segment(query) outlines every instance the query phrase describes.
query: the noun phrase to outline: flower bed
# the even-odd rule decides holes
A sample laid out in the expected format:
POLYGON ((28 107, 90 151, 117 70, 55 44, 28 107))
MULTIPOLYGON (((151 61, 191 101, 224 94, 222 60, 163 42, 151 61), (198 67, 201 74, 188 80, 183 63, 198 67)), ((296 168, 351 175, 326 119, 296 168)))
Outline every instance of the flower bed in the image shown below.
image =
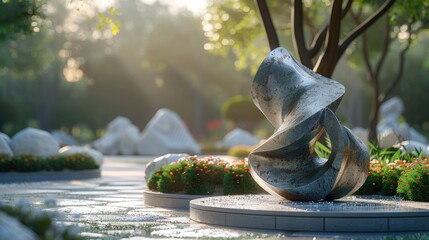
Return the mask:
POLYGON ((420 153, 416 155, 409 153, 402 153, 400 149, 396 148, 390 148, 381 150, 372 148, 374 159, 373 158, 370 163, 370 167, 367 180, 366 181, 356 194, 361 195, 376 195, 374 194, 392 196, 397 195, 407 200, 420 201, 429 201, 429 159, 426 157, 422 157, 420 153))
POLYGON ((244 160, 233 163, 229 163, 219 158, 212 157, 200 158, 200 159, 195 156, 191 156, 168 165, 164 165, 157 171, 152 174, 147 183, 148 188, 153 191, 158 191, 164 193, 179 193, 195 195, 209 195, 217 193, 222 194, 247 194, 256 193, 260 190, 258 186, 251 176, 248 167, 244 160))

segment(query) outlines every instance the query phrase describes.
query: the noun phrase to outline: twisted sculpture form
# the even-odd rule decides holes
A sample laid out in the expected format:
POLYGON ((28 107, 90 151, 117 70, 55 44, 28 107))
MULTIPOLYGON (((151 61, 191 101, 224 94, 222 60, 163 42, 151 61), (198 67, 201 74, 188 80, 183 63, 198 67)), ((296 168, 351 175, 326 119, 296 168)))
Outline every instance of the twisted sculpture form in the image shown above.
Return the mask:
POLYGON ((350 130, 342 125, 336 117, 334 113, 345 91, 344 86, 337 82, 315 73, 298 62, 283 48, 277 48, 271 52, 261 65, 255 77, 252 88, 253 101, 275 128, 274 134, 251 153, 249 157, 249 163, 252 175, 259 185, 267 191, 293 201, 311 201, 336 199, 351 194, 360 188, 367 177, 369 166, 369 156, 366 146, 352 134, 350 130), (325 134, 331 139, 331 153, 328 159, 318 157, 314 151, 315 142, 325 134))

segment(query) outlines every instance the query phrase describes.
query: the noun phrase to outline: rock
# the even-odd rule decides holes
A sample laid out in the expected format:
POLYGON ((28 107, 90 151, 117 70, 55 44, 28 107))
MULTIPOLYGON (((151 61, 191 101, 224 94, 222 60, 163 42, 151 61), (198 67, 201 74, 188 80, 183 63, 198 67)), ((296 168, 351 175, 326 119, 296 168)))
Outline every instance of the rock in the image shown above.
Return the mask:
POLYGON ((106 155, 118 155, 119 151, 116 143, 118 138, 119 137, 115 134, 111 134, 107 132, 106 133, 104 136, 93 143, 94 148, 106 155))
POLYGON ((422 153, 422 155, 425 156, 429 156, 429 151, 428 146, 419 142, 413 141, 404 141, 400 143, 394 146, 402 150, 402 152, 409 152, 414 154, 417 155, 417 151, 423 152, 422 153))
POLYGON ((145 172, 145 178, 146 182, 149 180, 150 176, 162 166, 165 165, 178 161, 179 159, 189 157, 189 155, 187 154, 168 154, 161 156, 151 161, 146 165, 145 172))
POLYGON ((4 139, 9 145, 11 140, 9 136, 5 134, 0 132, 0 139, 4 139))
POLYGON ((38 238, 37 237, 34 232, 33 232, 28 228, 18 221, 17 219, 5 214, 1 212, 0 213, 0 239, 4 239, 25 240, 35 240, 38 238))
POLYGON ((236 128, 226 134, 222 141, 221 140, 220 145, 223 147, 230 148, 238 145, 253 146, 259 143, 261 139, 253 135, 249 132, 239 128, 236 128))
POLYGON ((140 137, 139 130, 136 126, 132 125, 128 125, 130 126, 126 126, 118 136, 117 140, 118 152, 123 155, 132 155, 136 153, 136 144, 140 137))
POLYGON ((378 140, 380 149, 381 148, 387 148, 392 146, 400 142, 399 133, 390 128, 391 129, 386 129, 385 131, 378 135, 378 140))
POLYGON ((167 109, 160 109, 151 120, 150 120, 137 143, 137 153, 143 155, 160 155, 168 153, 179 153, 200 154, 200 147, 196 142, 178 115, 172 111, 167 109))
POLYGON ((51 132, 52 137, 57 141, 60 146, 66 146, 73 145, 77 145, 77 141, 70 135, 62 131, 56 130, 55 130, 51 132))
POLYGON ((386 101, 380 106, 379 115, 380 119, 385 121, 388 122, 397 122, 398 119, 401 114, 404 110, 404 105, 402 100, 398 97, 393 97, 386 101))
POLYGON ((92 149, 88 147, 76 146, 66 146, 64 147, 63 147, 59 150, 60 154, 66 155, 70 155, 78 153, 81 153, 86 154, 93 158, 98 165, 101 166, 103 163, 103 154, 100 152, 96 150, 92 149))
POLYGON ((352 130, 353 133, 367 146, 369 146, 368 137, 369 133, 368 129, 367 129, 360 127, 354 127, 352 130))
POLYGON ((9 143, 10 145, 10 139, 6 134, 0 133, 0 154, 6 154, 13 155, 13 153, 11 149, 9 143))
POLYGON ((124 155, 131 155, 136 153, 136 144, 140 137, 139 133, 139 129, 127 118, 120 116, 109 123, 107 127, 106 134, 101 138, 94 142, 94 148, 95 148, 104 154, 113 155, 123 154, 124 155))
POLYGON ((10 145, 12 150, 15 155, 20 154, 32 154, 45 157, 48 156, 58 154, 59 146, 57 142, 48 132, 38 129, 31 128, 27 128, 22 130, 16 134, 12 137, 10 145))

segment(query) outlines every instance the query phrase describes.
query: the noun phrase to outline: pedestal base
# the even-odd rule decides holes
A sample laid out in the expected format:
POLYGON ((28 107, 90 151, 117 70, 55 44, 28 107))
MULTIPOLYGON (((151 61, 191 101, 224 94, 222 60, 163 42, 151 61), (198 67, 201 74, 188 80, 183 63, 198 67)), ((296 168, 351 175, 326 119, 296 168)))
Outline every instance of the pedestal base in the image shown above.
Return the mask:
POLYGON ((423 202, 404 201, 394 197, 368 196, 355 196, 347 197, 331 202, 293 202, 270 195, 239 195, 235 196, 223 196, 195 199, 190 202, 190 219, 196 222, 224 226, 288 231, 295 232, 341 232, 346 233, 361 232, 412 232, 429 231, 429 203, 423 202))

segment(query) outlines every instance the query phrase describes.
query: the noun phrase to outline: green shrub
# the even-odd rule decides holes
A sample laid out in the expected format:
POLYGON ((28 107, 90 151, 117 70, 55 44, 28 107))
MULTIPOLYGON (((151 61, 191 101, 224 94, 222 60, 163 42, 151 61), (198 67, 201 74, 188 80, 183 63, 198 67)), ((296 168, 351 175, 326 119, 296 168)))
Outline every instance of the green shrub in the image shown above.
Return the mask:
POLYGON ((12 156, 8 154, 0 154, 0 172, 6 172, 13 171, 14 169, 14 165, 12 160, 12 156))
POLYGON ((63 156, 65 157, 65 164, 64 168, 71 170, 83 170, 96 169, 100 167, 98 165, 93 158, 86 154, 78 153, 77 154, 67 155, 63 156))
POLYGON ((374 159, 370 161, 370 167, 367 179, 366 180, 362 187, 355 193, 358 195, 370 195, 379 194, 381 191, 382 183, 383 169, 383 165, 378 160, 374 159))
POLYGON ((148 180, 147 185, 148 189, 154 191, 159 191, 157 185, 157 184, 161 177, 163 171, 161 169, 152 174, 148 180))
POLYGON ((175 192, 179 192, 183 191, 184 187, 183 183, 184 179, 182 175, 184 166, 180 163, 174 163, 172 164, 166 165, 161 168, 162 172, 157 183, 157 189, 162 192, 169 193, 175 192))
POLYGON ((381 194, 383 195, 392 196, 397 194, 398 181, 400 176, 401 176, 402 172, 408 168, 408 162, 404 161, 396 160, 394 162, 390 163, 384 165, 382 171, 382 177, 381 194))
POLYGON ((185 190, 187 194, 198 195, 204 195, 213 194, 215 190, 216 181, 214 171, 214 167, 206 161, 190 161, 184 173, 185 190))
POLYGON ((265 118, 261 111, 257 108, 253 102, 252 98, 249 96, 243 96, 239 95, 231 98, 224 103, 222 107, 222 115, 227 119, 231 120, 236 123, 240 127, 246 129, 250 129, 262 120, 266 119, 265 118))
POLYGON ((49 169, 49 170, 58 171, 63 171, 66 167, 67 157, 69 156, 63 155, 54 155, 47 158, 49 169))
POLYGON ((45 158, 38 156, 37 156, 30 154, 19 154, 21 155, 16 155, 12 157, 12 161, 13 161, 15 166, 15 170, 21 172, 32 172, 41 171, 47 169, 47 162, 45 158))
POLYGON ((195 156, 191 156, 186 159, 179 162, 163 166, 156 172, 153 173, 149 179, 147 185, 150 190, 157 190, 161 192, 183 192, 187 194, 202 195, 212 194, 215 192, 216 186, 225 186, 225 178, 228 182, 226 185, 228 189, 226 194, 256 193, 258 189, 256 184, 251 176, 247 167, 243 161, 239 162, 238 164, 232 165, 227 164, 226 162, 217 158, 210 157, 199 159, 195 156), (230 175, 235 171, 240 174, 237 176, 230 175), (235 170, 231 171, 231 167, 237 170, 235 170), (230 176, 226 177, 228 173, 230 176))
POLYGON ((235 146, 230 148, 228 152, 228 155, 240 158, 244 158, 248 157, 250 153, 254 148, 252 147, 241 145, 237 146, 235 146))
POLYGON ((258 186, 252 177, 250 173, 248 168, 243 165, 235 166, 231 168, 226 172, 224 176, 223 187, 223 194, 229 195, 230 194, 245 194, 256 193, 258 190, 258 186))
POLYGON ((400 177, 398 181, 398 185, 397 192, 400 196, 406 199, 416 201, 429 201, 429 158, 424 158, 422 159, 417 159, 413 161, 400 177))

